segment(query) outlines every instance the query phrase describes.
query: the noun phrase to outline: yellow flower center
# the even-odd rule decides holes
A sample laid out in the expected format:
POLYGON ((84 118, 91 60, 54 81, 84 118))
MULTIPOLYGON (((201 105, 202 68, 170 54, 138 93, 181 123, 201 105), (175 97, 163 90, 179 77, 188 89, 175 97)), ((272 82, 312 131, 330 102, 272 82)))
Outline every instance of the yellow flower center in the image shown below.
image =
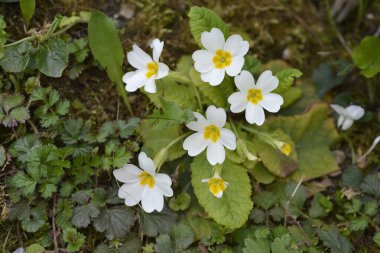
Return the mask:
POLYGON ((206 139, 210 139, 215 143, 219 139, 221 135, 220 131, 218 127, 214 125, 210 125, 206 127, 204 131, 204 138, 206 139))
POLYGON ((213 56, 213 61, 215 68, 221 69, 229 66, 232 62, 232 56, 230 52, 228 51, 224 51, 220 49, 216 51, 214 57, 213 56))
POLYGON ((289 144, 285 143, 281 148, 280 150, 281 152, 282 153, 288 156, 289 156, 292 150, 291 146, 289 144))
POLYGON ((150 62, 148 63, 147 64, 147 69, 146 76, 147 78, 151 78, 153 76, 157 75, 158 71, 158 63, 156 62, 150 62))
POLYGON ((249 89, 248 91, 247 100, 253 104, 255 104, 255 105, 259 103, 263 98, 262 91, 259 89, 249 89))
POLYGON ((153 176, 148 173, 144 171, 145 172, 141 172, 138 177, 140 178, 140 184, 144 186, 144 185, 148 185, 151 188, 153 188, 155 184, 155 180, 153 176))
POLYGON ((208 184, 210 192, 214 195, 216 195, 221 192, 222 192, 226 189, 226 185, 224 180, 221 178, 215 177, 217 178, 213 178, 209 179, 208 184))

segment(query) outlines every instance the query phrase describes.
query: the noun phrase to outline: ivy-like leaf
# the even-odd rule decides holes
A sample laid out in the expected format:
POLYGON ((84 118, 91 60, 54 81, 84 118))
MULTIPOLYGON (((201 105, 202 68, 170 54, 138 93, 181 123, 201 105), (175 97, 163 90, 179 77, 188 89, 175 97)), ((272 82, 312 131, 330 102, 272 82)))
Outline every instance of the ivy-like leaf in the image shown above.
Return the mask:
POLYGON ((189 13, 190 23, 190 28, 193 35, 197 43, 202 47, 201 38, 201 34, 206 31, 210 32, 212 28, 219 28, 223 33, 226 39, 230 35, 227 27, 221 18, 213 11, 204 7, 199 7, 195 6, 191 8, 189 13))
POLYGON ((111 208, 103 208, 102 210, 96 219, 94 219, 94 226, 97 231, 101 232, 105 232, 106 237, 110 240, 123 237, 127 234, 134 223, 134 214, 133 210, 125 206, 118 206, 111 208))
POLYGON ((226 181, 230 183, 224 192, 222 198, 217 198, 211 194, 206 183, 202 183, 201 180, 213 177, 212 176, 212 167, 207 160, 204 153, 195 158, 191 166, 192 176, 192 184, 194 188, 194 192, 202 206, 213 219, 218 223, 229 228, 233 229, 241 227, 247 220, 253 206, 250 196, 251 194, 251 189, 250 180, 246 170, 241 166, 234 164, 227 160, 223 163, 222 178, 226 181))
POLYGON ((378 37, 367 36, 361 41, 359 46, 354 49, 352 54, 353 60, 357 67, 361 69, 361 72, 365 77, 370 78, 374 76, 380 72, 380 38, 378 37))
POLYGON ((47 41, 47 43, 41 45, 38 52, 35 56, 35 62, 36 66, 40 72, 50 77, 61 77, 63 70, 67 67, 69 55, 68 50, 68 46, 66 42, 60 39, 56 38, 52 38, 47 41))

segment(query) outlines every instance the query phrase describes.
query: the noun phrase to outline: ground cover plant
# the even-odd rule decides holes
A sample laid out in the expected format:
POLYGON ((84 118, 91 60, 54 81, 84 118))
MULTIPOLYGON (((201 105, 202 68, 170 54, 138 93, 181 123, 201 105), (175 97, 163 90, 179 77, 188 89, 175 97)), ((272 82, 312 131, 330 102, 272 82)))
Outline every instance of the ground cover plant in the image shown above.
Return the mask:
POLYGON ((60 1, 2 1, 0 7, 0 252, 94 252, 98 253, 125 252, 258 252, 263 253, 380 252, 379 202, 380 198, 379 150, 380 132, 379 74, 380 70, 380 4, 373 1, 227 1, 92 1, 70 0, 60 1))

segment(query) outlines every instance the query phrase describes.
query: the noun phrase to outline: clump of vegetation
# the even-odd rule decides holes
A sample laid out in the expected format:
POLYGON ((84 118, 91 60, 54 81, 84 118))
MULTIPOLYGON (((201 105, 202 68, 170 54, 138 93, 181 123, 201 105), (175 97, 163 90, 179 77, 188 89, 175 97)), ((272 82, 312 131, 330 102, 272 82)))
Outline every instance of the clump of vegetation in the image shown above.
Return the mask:
POLYGON ((183 1, 132 1, 117 8, 113 1, 65 1, 54 3, 21 0, 15 3, 0 3, 0 76, 0 208, 0 247, 3 252, 158 252, 261 252, 265 253, 302 252, 377 252, 380 246, 379 211, 380 183, 378 147, 380 128, 379 94, 380 42, 375 22, 380 9, 377 3, 359 1, 358 7, 325 1, 320 3, 287 3, 279 1, 256 4, 233 1, 228 6, 212 1, 202 8, 183 1), (14 22, 22 17, 25 22, 14 22))

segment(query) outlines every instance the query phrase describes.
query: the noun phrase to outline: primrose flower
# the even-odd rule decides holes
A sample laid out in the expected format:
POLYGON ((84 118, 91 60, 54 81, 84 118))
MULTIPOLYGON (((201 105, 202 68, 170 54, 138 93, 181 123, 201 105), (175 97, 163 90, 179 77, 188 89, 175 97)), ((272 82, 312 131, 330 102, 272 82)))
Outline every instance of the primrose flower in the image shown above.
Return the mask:
POLYGON ((364 114, 364 110, 362 107, 355 105, 351 105, 346 108, 343 108, 342 106, 335 104, 331 104, 331 108, 336 112, 339 114, 338 120, 337 124, 339 129, 345 130, 349 129, 352 125, 355 120, 359 120, 364 114))
POLYGON ((162 211, 164 204, 164 196, 169 197, 173 196, 173 192, 171 188, 172 181, 168 175, 161 173, 155 173, 155 166, 152 160, 143 152, 138 155, 139 165, 142 169, 139 168, 131 164, 124 165, 123 168, 117 169, 113 171, 114 177, 119 181, 124 183, 120 188, 118 192, 119 198, 125 199, 125 204, 128 206, 133 206, 137 204, 141 201, 142 207, 145 211, 149 213, 155 210, 162 211))
POLYGON ((130 92, 134 92, 139 88, 144 87, 145 91, 149 93, 156 93, 156 87, 155 80, 160 79, 168 75, 169 69, 167 65, 163 63, 159 62, 159 58, 163 49, 164 43, 158 39, 154 39, 150 46, 153 50, 153 59, 146 53, 140 48, 136 45, 133 45, 133 50, 127 54, 128 63, 138 70, 134 71, 128 72, 123 76, 123 82, 126 83, 126 90, 130 92))
POLYGON ((277 88, 279 81, 277 77, 273 76, 271 71, 268 70, 262 73, 255 84, 254 79, 251 73, 245 70, 243 70, 240 74, 235 77, 235 84, 240 92, 236 92, 229 96, 228 101, 231 105, 230 110, 235 113, 239 113, 245 110, 245 116, 247 121, 251 124, 263 125, 265 118, 264 109, 270 112, 278 112, 284 101, 281 95, 270 92, 277 88))
POLYGON ((220 177, 219 173, 215 173, 213 177, 211 178, 206 179, 202 179, 201 182, 206 183, 208 183, 208 186, 210 191, 215 197, 220 198, 222 197, 224 191, 227 187, 229 183, 225 181, 220 177))
POLYGON ((287 156, 289 156, 291 154, 292 150, 292 148, 290 144, 280 141, 275 140, 274 143, 275 146, 279 151, 287 156))
POLYGON ((239 74, 244 64, 244 57, 247 53, 249 48, 249 43, 243 40, 240 35, 231 35, 226 41, 221 30, 213 27, 210 32, 203 32, 201 35, 201 41, 205 50, 198 50, 193 53, 192 57, 195 62, 194 67, 197 71, 201 73, 201 79, 213 86, 219 85, 223 80, 226 72, 230 76, 235 76, 239 74))
POLYGON ((215 165, 218 163, 223 163, 225 159, 225 152, 224 147, 233 151, 236 147, 236 138, 233 132, 223 127, 226 122, 226 112, 221 108, 217 108, 214 106, 209 106, 206 112, 206 118, 202 115, 194 111, 194 115, 197 119, 197 121, 189 122, 186 126, 190 129, 197 132, 184 139, 183 147, 191 157, 199 154, 207 148, 207 159, 211 165, 215 165))

